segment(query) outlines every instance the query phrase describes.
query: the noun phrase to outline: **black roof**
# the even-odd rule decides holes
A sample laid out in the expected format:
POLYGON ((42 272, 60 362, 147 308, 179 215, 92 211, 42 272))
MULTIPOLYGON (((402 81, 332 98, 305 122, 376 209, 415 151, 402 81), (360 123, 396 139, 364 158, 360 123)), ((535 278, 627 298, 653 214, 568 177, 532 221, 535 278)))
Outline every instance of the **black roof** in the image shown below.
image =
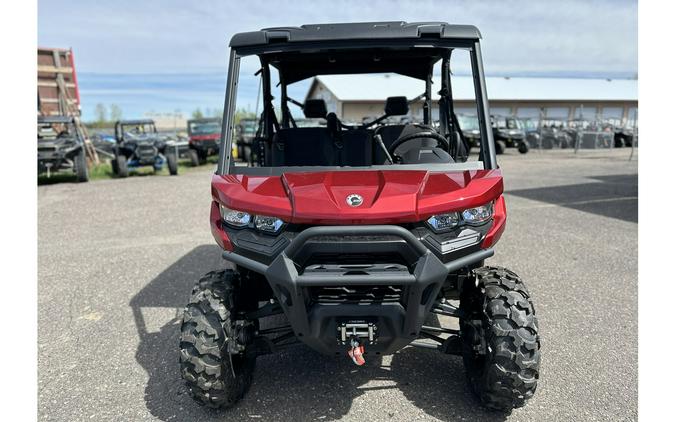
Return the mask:
POLYGON ((220 117, 209 117, 205 118, 199 118, 191 119, 187 120, 187 123, 198 123, 217 122, 222 122, 222 118, 220 117))
POLYGON ((391 22, 337 23, 303 25, 299 27, 287 27, 267 28, 259 31, 239 33, 234 35, 229 43, 231 47, 245 47, 272 44, 319 41, 334 41, 385 39, 413 39, 425 37, 448 39, 480 39, 481 35, 478 29, 471 25, 453 25, 442 22, 426 22, 408 23, 401 21, 391 22))
POLYGON ((140 119, 136 120, 120 120, 116 122, 116 125, 134 125, 155 124, 154 120, 150 119, 140 119))
POLYGON ((70 116, 64 116, 58 115, 60 116, 38 116, 38 123, 48 124, 52 124, 57 123, 62 124, 73 123, 74 121, 74 117, 70 116))

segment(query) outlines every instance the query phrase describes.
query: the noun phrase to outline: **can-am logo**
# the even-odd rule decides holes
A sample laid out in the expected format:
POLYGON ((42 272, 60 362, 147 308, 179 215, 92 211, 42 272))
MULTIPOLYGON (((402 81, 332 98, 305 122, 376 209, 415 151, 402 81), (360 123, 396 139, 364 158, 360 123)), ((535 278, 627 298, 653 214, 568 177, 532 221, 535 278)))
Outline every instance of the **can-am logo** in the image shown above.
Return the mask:
POLYGON ((346 201, 348 205, 352 207, 356 207, 360 206, 363 202, 363 198, 360 195, 356 194, 351 194, 347 196, 346 201))

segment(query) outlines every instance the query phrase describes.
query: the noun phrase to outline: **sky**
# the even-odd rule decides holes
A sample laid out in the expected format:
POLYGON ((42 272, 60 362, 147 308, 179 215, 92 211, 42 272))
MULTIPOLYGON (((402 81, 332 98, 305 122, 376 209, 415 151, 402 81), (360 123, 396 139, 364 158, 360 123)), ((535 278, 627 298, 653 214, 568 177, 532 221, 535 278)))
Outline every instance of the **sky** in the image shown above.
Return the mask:
MULTIPOLYGON (((140 117, 146 111, 190 113, 197 108, 222 111, 227 68, 229 38, 235 33, 277 26, 296 26, 307 23, 374 21, 446 21, 450 23, 477 25, 482 34, 483 57, 486 74, 497 76, 560 76, 616 78, 636 77, 638 72, 637 27, 637 1, 536 1, 453 1, 449 0, 293 1, 221 1, 157 0, 101 2, 78 0, 38 0, 38 45, 45 47, 73 48, 85 120, 93 118, 96 104, 118 104, 127 118, 140 117)), ((240 97, 240 103, 251 108, 255 106, 257 89, 249 87, 240 97)), ((295 88, 295 95, 302 98, 307 83, 295 88)))

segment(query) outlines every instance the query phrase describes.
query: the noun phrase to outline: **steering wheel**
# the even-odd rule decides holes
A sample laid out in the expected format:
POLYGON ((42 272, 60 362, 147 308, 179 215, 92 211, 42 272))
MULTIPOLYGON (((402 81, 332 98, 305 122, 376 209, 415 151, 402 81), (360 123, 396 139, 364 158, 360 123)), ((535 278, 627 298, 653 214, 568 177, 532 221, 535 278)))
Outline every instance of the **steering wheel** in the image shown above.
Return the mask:
POLYGON ((394 141, 389 147, 389 153, 393 156, 395 151, 403 144, 410 141, 415 139, 426 138, 430 138, 436 140, 438 145, 442 146, 446 152, 450 149, 448 140, 440 134, 436 132, 427 130, 422 132, 412 133, 401 137, 394 141))

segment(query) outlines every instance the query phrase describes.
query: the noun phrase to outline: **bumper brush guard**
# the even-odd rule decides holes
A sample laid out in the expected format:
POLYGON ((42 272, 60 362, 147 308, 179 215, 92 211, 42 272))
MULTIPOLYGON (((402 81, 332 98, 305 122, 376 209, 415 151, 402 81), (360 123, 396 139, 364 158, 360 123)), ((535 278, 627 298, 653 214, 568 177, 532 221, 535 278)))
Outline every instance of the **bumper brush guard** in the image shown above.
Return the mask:
MULTIPOLYGON (((358 323, 370 324, 378 331, 374 341, 368 336, 352 336, 348 341, 355 339, 371 343, 369 349, 385 354, 392 353, 402 348, 418 337, 421 328, 448 274, 492 256, 494 252, 491 248, 480 250, 445 264, 409 231, 399 226, 389 225, 363 225, 359 226, 316 226, 301 231, 269 266, 233 252, 224 252, 224 258, 238 265, 264 275, 272 288, 297 337, 312 348, 326 354, 343 353, 345 341, 341 339, 342 328, 358 323), (310 244, 308 240, 323 236, 388 236, 401 239, 415 261, 410 263, 411 271, 361 271, 355 272, 338 271, 306 272, 296 260, 310 244), (308 288, 331 286, 399 286, 406 291, 399 302, 387 302, 371 303, 366 306, 357 303, 335 304, 312 303, 308 298, 308 288)), ((377 243, 373 243, 373 253, 377 253, 377 243)), ((335 243, 337 253, 341 248, 339 243, 335 243)))

